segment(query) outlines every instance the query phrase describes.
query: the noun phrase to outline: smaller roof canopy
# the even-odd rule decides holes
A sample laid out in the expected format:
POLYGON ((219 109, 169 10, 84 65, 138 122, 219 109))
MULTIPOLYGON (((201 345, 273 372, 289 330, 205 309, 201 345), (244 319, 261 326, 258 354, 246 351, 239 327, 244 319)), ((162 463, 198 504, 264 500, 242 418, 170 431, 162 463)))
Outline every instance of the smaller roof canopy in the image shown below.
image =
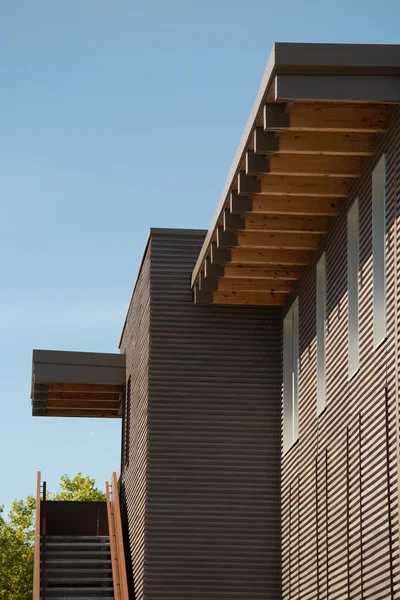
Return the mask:
POLYGON ((119 354, 75 352, 40 350, 33 350, 32 381, 32 388, 31 395, 33 416, 92 417, 121 417, 122 400, 125 388, 125 355, 119 354))

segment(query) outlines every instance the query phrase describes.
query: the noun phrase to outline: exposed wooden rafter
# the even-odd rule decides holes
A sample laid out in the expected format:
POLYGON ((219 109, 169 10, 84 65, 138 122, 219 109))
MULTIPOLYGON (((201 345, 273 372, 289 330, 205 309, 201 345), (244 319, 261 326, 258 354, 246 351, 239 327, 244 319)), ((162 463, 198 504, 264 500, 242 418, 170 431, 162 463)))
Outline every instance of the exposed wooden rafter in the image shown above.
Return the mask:
POLYGON ((313 156, 371 156, 373 152, 374 134, 372 133, 316 131, 305 131, 297 132, 289 130, 278 133, 265 131, 262 127, 257 127, 254 132, 253 142, 249 146, 251 150, 258 154, 275 154, 273 153, 296 155, 303 154, 313 156))
MULTIPOLYGON (((345 54, 339 59, 346 63, 346 75, 341 74, 332 64, 332 50, 321 45, 320 51, 326 55, 327 72, 323 75, 311 73, 308 53, 305 72, 299 72, 298 56, 292 54, 295 73, 290 73, 289 63, 267 70, 265 85, 240 147, 224 202, 219 206, 219 214, 208 234, 193 274, 192 283, 195 289, 195 301, 218 304, 282 305, 319 244, 320 237, 328 232, 330 220, 338 214, 342 200, 348 197, 350 183, 361 176, 364 158, 373 155, 376 134, 387 131, 389 124, 389 102, 400 102, 400 73, 391 67, 375 66, 372 75, 366 73, 364 65, 355 66, 350 74, 351 54, 345 54)), ((321 72, 322 58, 313 52, 318 64, 321 72)), ((283 46, 289 54, 294 48, 283 46)), ((365 65, 369 53, 365 49, 365 65)), ((385 53, 378 59, 383 62, 385 53)))

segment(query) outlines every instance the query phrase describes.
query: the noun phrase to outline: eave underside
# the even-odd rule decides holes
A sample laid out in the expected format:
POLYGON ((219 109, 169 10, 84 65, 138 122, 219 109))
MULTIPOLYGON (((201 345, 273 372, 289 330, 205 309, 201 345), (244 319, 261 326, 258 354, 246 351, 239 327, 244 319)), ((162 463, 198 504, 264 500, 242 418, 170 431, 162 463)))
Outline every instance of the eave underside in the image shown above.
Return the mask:
POLYGON ((359 72, 354 68, 352 74, 342 74, 339 67, 336 72, 304 74, 285 65, 283 76, 276 65, 270 66, 270 76, 236 165, 226 186, 226 197, 223 197, 193 272, 192 281, 195 303, 259 305, 284 305, 302 271, 319 245, 320 239, 327 231, 331 220, 338 214, 340 203, 348 196, 350 183, 361 176, 364 158, 373 154, 376 137, 388 129, 390 104, 400 102, 400 55, 390 67, 376 66, 369 72, 364 68, 359 72))

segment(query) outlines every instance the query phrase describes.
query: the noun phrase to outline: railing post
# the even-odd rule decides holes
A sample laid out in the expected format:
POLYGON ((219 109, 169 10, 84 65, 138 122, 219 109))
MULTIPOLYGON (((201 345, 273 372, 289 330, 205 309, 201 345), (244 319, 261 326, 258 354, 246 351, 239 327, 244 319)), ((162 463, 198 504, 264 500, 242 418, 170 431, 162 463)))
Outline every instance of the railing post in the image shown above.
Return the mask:
POLYGON ((115 600, 121 600, 121 596, 120 591, 118 562, 116 540, 115 534, 114 517, 112 510, 112 504, 111 500, 110 487, 108 482, 106 482, 106 494, 107 512, 109 533, 110 545, 111 560, 112 568, 112 574, 114 593, 115 600))
POLYGON ((40 510, 41 506, 41 474, 39 471, 37 474, 36 497, 36 512, 35 535, 34 562, 33 592, 33 600, 40 600, 40 590, 41 586, 40 581, 40 562, 41 540, 41 514, 40 510))
POLYGON ((111 557, 112 563, 112 571, 114 592, 115 600, 129 600, 128 588, 127 583, 125 558, 123 544, 121 521, 116 473, 113 473, 111 486, 106 481, 106 492, 107 512, 109 529, 111 557))
POLYGON ((112 473, 112 503, 115 527, 117 544, 119 574, 120 586, 121 600, 129 600, 128 587, 127 583, 126 570, 125 554, 124 550, 123 539, 119 498, 117 477, 115 472, 112 473))

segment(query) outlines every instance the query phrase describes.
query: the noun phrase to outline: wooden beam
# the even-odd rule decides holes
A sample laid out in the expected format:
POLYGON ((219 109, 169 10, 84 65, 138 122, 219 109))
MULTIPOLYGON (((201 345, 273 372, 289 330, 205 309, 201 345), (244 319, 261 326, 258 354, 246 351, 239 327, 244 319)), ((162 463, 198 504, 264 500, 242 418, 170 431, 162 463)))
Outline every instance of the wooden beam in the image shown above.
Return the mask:
POLYGON ((235 232, 229 231, 224 231, 224 228, 220 226, 217 229, 217 244, 218 248, 230 248, 237 245, 237 236, 235 232))
POLYGON ((242 214, 248 211, 252 210, 252 202, 250 196, 240 196, 236 190, 231 193, 230 198, 230 210, 231 214, 242 214))
POLYGON ((217 244, 214 241, 211 245, 211 253, 210 251, 211 258, 211 262, 214 264, 218 264, 225 263, 230 261, 230 252, 229 248, 218 248, 217 244))
POLYGON ((254 196, 252 199, 252 214, 295 215, 332 216, 337 216, 339 209, 339 200, 331 198, 321 197, 295 196, 286 196, 271 195, 267 196, 254 196))
POLYGON ((369 74, 345 75, 332 73, 333 74, 290 74, 276 75, 274 83, 274 100, 280 102, 295 102, 310 101, 329 102, 336 101, 340 102, 387 103, 400 103, 400 79, 398 74, 383 74, 375 75, 369 74))
POLYGON ((247 196, 252 194, 261 193, 261 186, 260 181, 258 178, 248 175, 244 171, 240 171, 238 175, 238 194, 247 196))
POLYGON ((200 292, 211 292, 215 291, 218 287, 218 279, 206 278, 204 275, 204 273, 200 273, 199 278, 199 288, 200 292))
POLYGON ((273 265, 286 265, 303 266, 308 264, 309 256, 309 251, 287 249, 283 250, 269 249, 241 248, 232 248, 231 253, 231 263, 244 264, 250 265, 254 264, 273 265))
POLYGON ((389 125, 389 118, 388 107, 383 105, 355 104, 299 103, 293 105, 286 123, 283 119, 276 117, 275 104, 267 104, 264 108, 264 128, 272 130, 313 131, 364 132, 370 133, 375 132, 383 132, 387 130, 389 125))
POLYGON ((317 155, 301 155, 275 154, 269 158, 268 171, 265 171, 271 175, 306 176, 317 176, 322 175, 330 177, 353 178, 357 178, 361 176, 362 165, 360 157, 349 157, 317 155))
POLYGON ((200 284, 196 284, 193 289, 194 293, 194 303, 197 304, 208 304, 212 303, 213 296, 213 292, 205 291, 200 290, 199 285, 200 284))
POLYGON ((49 399, 47 403, 47 409, 63 409, 67 410, 71 409, 78 410, 89 410, 112 411, 114 410, 117 411, 119 407, 119 402, 110 402, 104 401, 91 403, 87 401, 81 401, 75 400, 71 401, 59 400, 51 400, 49 399))
POLYGON ((238 232, 237 238, 239 248, 261 248, 303 250, 315 250, 318 246, 320 235, 311 233, 296 233, 266 232, 245 232, 238 232))
POLYGON ((356 178, 361 177, 361 172, 362 166, 360 157, 350 157, 315 155, 301 155, 275 154, 268 157, 262 155, 258 155, 249 150, 246 154, 246 174, 251 175, 266 175, 311 176, 345 177, 356 178))
POLYGON ((288 281, 277 279, 229 278, 224 278, 218 281, 218 291, 262 291, 272 293, 291 293, 293 286, 293 281, 288 281))
POLYGON ((272 294, 274 293, 256 291, 250 292, 236 292, 232 291, 230 292, 218 291, 214 293, 213 300, 213 304, 219 304, 250 305, 277 306, 285 305, 286 300, 286 294, 272 294))
POLYGON ((119 393, 124 391, 124 385, 93 384, 82 384, 78 383, 74 384, 52 383, 48 383, 48 392, 85 392, 94 394, 100 392, 117 392, 119 393))
POLYGON ((266 131, 261 127, 256 127, 254 131, 253 142, 253 149, 256 154, 268 154, 277 152, 279 149, 279 139, 277 135, 273 132, 266 131))
POLYGON ((301 132, 285 131, 280 134, 279 139, 279 154, 301 154, 322 155, 363 156, 369 156, 373 155, 374 145, 374 134, 368 133, 353 133, 331 132, 301 132))
POLYGON ((290 128, 291 124, 290 119, 288 108, 285 104, 281 103, 268 103, 264 105, 263 113, 264 127, 265 130, 277 130, 286 129, 290 128))
POLYGON ((268 175, 260 178, 260 191, 256 193, 267 195, 271 195, 314 196, 322 196, 336 198, 348 197, 348 181, 345 179, 329 177, 312 177, 306 176, 302 177, 288 176, 268 175))
MULTIPOLYGON (((94 394, 85 392, 50 392, 47 397, 47 400, 67 400, 65 401, 76 400, 84 401, 86 400, 94 402, 105 400, 111 400, 119 401, 120 397, 120 394, 115 392, 111 393, 98 393, 94 394)), ((37 395, 35 393, 35 400, 37 399, 37 395)))
POLYGON ((261 215, 252 213, 248 213, 243 217, 244 225, 243 229, 250 232, 257 232, 266 231, 273 232, 277 231, 290 233, 291 232, 306 232, 320 234, 327 233, 329 221, 327 217, 311 216, 301 216, 295 215, 291 216, 279 215, 261 215))
POLYGON ((233 214, 228 210, 224 210, 224 217, 223 226, 225 232, 236 231, 245 229, 245 221, 242 215, 233 214))
POLYGON ((266 174, 270 172, 270 159, 262 154, 256 154, 254 151, 250 150, 246 154, 246 174, 251 175, 266 174))
POLYGON ((108 411, 110 412, 99 410, 89 410, 67 409, 61 409, 51 408, 46 411, 46 416, 59 417, 73 417, 106 418, 121 418, 116 411, 108 411))
POLYGON ((214 264, 211 262, 211 258, 212 257, 208 256, 205 261, 204 266, 204 274, 206 278, 214 278, 223 277, 224 273, 224 265, 222 264, 214 264))
POLYGON ((298 280, 300 276, 302 268, 296 266, 277 268, 260 265, 232 264, 230 263, 225 266, 225 270, 226 278, 237 278, 241 279, 245 278, 256 279, 263 279, 298 280))

